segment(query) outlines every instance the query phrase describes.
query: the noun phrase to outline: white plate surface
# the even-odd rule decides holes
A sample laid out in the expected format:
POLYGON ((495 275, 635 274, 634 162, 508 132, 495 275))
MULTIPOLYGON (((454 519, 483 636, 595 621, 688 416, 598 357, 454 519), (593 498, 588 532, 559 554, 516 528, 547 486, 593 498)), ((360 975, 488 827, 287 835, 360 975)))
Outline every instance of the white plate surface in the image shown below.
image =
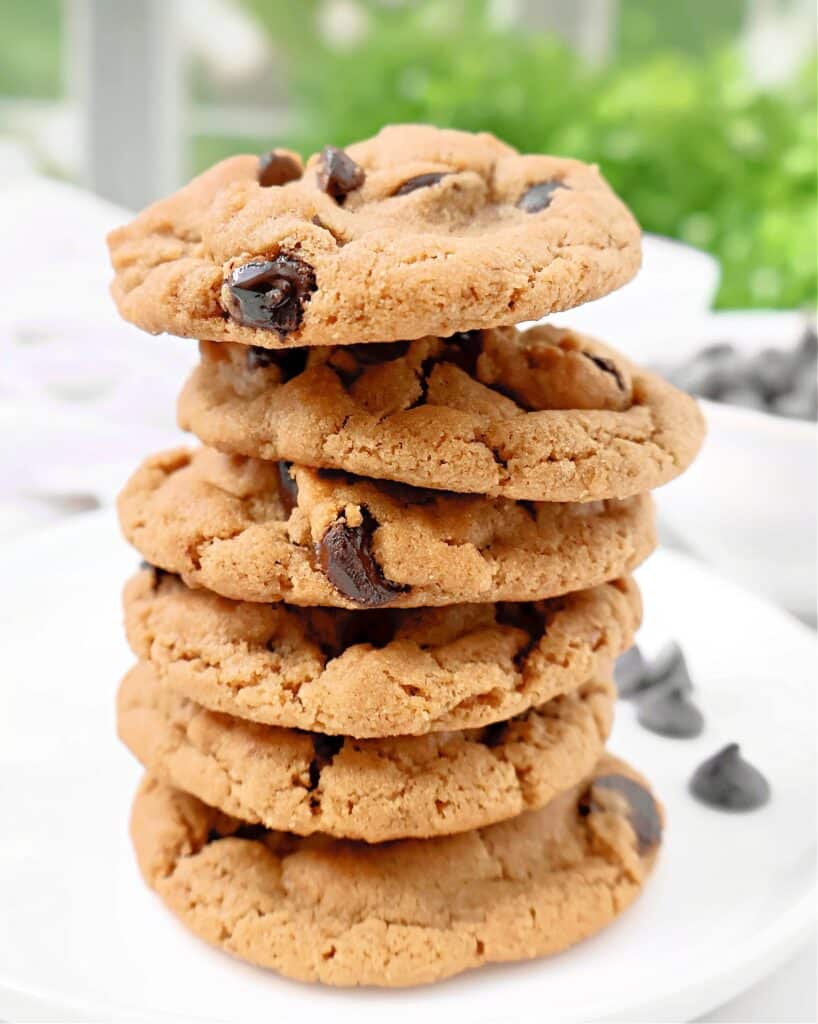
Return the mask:
POLYGON ((101 512, 7 546, 1 551, 0 642, 3 653, 0 698, 0 1019, 273 1020, 280 1024, 317 1020, 343 1024, 463 1021, 683 1021, 715 1007, 782 963, 805 937, 815 914, 815 647, 813 633, 784 614, 679 556, 660 551, 640 573, 647 611, 642 643, 649 652, 673 635, 685 646, 708 725, 704 736, 691 742, 662 739, 639 728, 631 705, 622 701, 611 747, 649 774, 668 810, 669 825, 658 871, 639 903, 603 934, 552 960, 483 969, 434 987, 402 992, 338 991, 293 983, 233 960, 189 935, 142 884, 135 867, 126 832, 129 804, 140 771, 115 739, 113 704, 117 680, 131 662, 122 636, 119 591, 137 559, 119 539, 111 514, 101 512), (774 799, 766 809, 744 816, 724 815, 696 804, 686 792, 686 780, 699 761, 731 739, 771 778, 774 799))

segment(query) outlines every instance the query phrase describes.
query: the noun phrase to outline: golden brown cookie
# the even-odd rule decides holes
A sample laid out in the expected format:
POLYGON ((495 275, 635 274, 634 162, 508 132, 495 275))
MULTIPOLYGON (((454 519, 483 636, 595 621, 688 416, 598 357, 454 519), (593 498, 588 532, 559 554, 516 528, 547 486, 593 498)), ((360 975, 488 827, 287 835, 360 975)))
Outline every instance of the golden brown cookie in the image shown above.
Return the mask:
POLYGON ((355 739, 262 725, 207 710, 165 688, 150 665, 142 663, 124 678, 118 697, 118 726, 120 738, 152 774, 243 820, 303 835, 316 832, 371 842, 449 834, 490 824, 542 805, 586 775, 600 757, 612 723, 615 690, 609 678, 590 682, 510 720, 479 729, 377 739, 355 739))
POLYGON ((309 159, 302 178, 288 180, 296 170, 288 153, 284 185, 274 183, 270 167, 253 156, 237 156, 219 164, 108 236, 115 277, 112 291, 122 316, 148 331, 275 348, 395 340, 515 323, 569 308, 612 291, 634 276, 641 260, 638 224, 595 169, 572 159, 522 154, 492 137, 419 125, 398 125, 340 152, 329 147, 309 159))
POLYGON ((375 846, 317 836, 304 839, 243 824, 150 777, 144 779, 133 806, 131 832, 141 872, 168 907, 198 936, 236 956, 293 978, 341 986, 369 985, 395 987, 433 982, 481 965, 554 954, 599 931, 624 911, 641 892, 661 844, 662 812, 643 779, 622 762, 605 755, 590 778, 542 808, 480 830, 425 841, 409 840, 375 846))
POLYGON ((120 522, 127 538, 151 564, 182 575, 186 582, 240 600, 356 608, 381 606, 414 607, 470 602, 538 600, 589 587, 630 573, 655 547, 652 502, 647 495, 621 501, 578 504, 536 504, 409 488, 402 485, 226 455, 207 449, 179 449, 150 457, 127 483, 119 499, 120 522))
POLYGON ((128 582, 124 596, 126 629, 130 645, 140 660, 149 661, 165 687, 210 709, 262 723, 365 738, 480 727, 506 719, 579 687, 630 646, 642 611, 636 583, 626 579, 538 603, 457 605, 428 609, 380 609, 353 611, 231 601, 203 589, 191 590, 176 576, 145 569, 128 582))
POLYGON ((201 343, 201 361, 179 398, 179 424, 219 450, 267 459, 281 459, 428 487, 541 501, 575 501, 627 497, 656 488, 684 470, 697 452, 704 433, 704 421, 694 400, 653 374, 637 368, 608 347, 569 330, 543 325, 522 333, 510 327, 407 342, 279 352, 237 345, 201 343))

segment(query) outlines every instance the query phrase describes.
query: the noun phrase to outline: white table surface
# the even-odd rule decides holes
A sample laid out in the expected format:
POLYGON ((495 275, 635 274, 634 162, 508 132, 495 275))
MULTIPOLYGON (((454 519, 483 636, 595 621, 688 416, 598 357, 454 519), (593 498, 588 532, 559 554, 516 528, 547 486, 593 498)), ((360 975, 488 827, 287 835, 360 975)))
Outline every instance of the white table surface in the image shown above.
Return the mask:
MULTIPOLYGON (((174 397, 187 368, 195 359, 195 343, 149 338, 118 322, 106 292, 107 264, 101 235, 125 215, 89 195, 38 178, 8 183, 0 192, 0 218, 5 244, 0 252, 0 281, 8 282, 0 294, 0 348, 4 355, 4 380, 0 382, 0 430, 14 429, 15 445, 4 450, 0 467, 0 539, 16 537, 34 527, 111 500, 126 473, 141 454, 178 440, 173 413, 174 397), (28 295, 16 269, 25 258, 28 249, 38 268, 28 295), (56 225, 62 228, 46 255, 38 245, 37 220, 47 221, 51 239, 56 225), (42 294, 52 295, 53 302, 43 303, 42 294), (84 287, 75 288, 79 273, 84 287), (10 263, 3 268, 4 252, 10 263)), ((815 1022, 818 945, 816 936, 788 963, 740 997, 700 1020, 726 1022, 815 1022)))

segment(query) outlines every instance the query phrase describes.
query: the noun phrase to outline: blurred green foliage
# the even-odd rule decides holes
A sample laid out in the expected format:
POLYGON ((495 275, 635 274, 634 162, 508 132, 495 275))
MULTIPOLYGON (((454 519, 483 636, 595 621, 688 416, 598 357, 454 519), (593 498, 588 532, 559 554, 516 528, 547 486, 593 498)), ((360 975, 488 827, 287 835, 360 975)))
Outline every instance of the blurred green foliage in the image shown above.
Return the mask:
POLYGON ((0 96, 46 99, 59 97, 61 90, 61 37, 63 6, 60 0, 0 0, 0 96))
POLYGON ((344 45, 330 45, 316 26, 316 0, 288 4, 287 18, 265 0, 244 0, 287 55, 296 128, 285 142, 308 153, 329 142, 341 145, 373 133, 384 123, 415 121, 492 132, 524 151, 566 154, 599 163, 607 178, 633 209, 645 230, 675 237, 714 253, 722 263, 723 281, 717 303, 722 307, 793 307, 816 302, 816 64, 814 58, 784 87, 768 92, 752 86, 737 56, 724 41, 734 36, 742 5, 733 1, 691 0, 680 6, 657 0, 622 0, 621 45, 609 65, 589 68, 553 35, 493 22, 487 0, 387 4, 376 0, 360 3, 368 18, 367 31, 344 45), (673 18, 684 37, 678 46, 670 43, 673 18))

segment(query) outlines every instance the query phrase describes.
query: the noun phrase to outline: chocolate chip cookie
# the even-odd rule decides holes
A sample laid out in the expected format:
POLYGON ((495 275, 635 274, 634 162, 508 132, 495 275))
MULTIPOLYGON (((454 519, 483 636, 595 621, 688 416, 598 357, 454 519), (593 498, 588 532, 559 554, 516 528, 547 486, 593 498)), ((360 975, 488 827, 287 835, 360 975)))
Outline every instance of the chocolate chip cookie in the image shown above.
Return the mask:
POLYGON ((303 835, 318 833, 373 842, 449 834, 490 824, 542 805, 586 775, 600 757, 611 726, 615 691, 610 678, 591 682, 511 719, 481 729, 438 732, 422 736, 358 739, 262 725, 208 710, 164 687, 151 666, 143 662, 125 676, 118 695, 118 726, 120 738, 152 774, 243 820, 303 835))
POLYGON ((377 846, 316 836, 304 839, 240 822, 149 776, 143 781, 132 809, 131 832, 142 875, 167 905, 196 935, 236 956, 296 979, 340 986, 371 985, 391 988, 431 982, 489 963, 522 960, 556 953, 603 929, 636 900, 654 863, 661 843, 662 811, 643 779, 622 762, 605 755, 589 778, 542 808, 477 831, 423 841, 408 840, 377 846))
POLYGON ((309 159, 301 177, 292 155, 240 156, 225 160, 108 236, 115 276, 112 291, 122 317, 148 331, 272 348, 387 341, 511 324, 567 309, 615 290, 633 276, 641 262, 639 226, 595 168, 567 158, 521 154, 491 136, 415 125, 389 126, 373 138, 340 151, 329 146, 309 159))
POLYGON ((480 727, 509 718, 581 686, 630 645, 642 611, 636 583, 626 579, 538 603, 453 605, 434 609, 350 611, 230 601, 203 589, 189 590, 177 576, 145 569, 127 583, 124 596, 126 630, 132 650, 142 661, 149 661, 165 687, 212 710, 262 723, 365 738, 480 727))
POLYGON ((125 535, 149 563, 181 575, 186 582, 235 599, 351 608, 432 606, 467 602, 540 600, 596 585, 629 574, 655 547, 652 503, 648 494, 625 500, 581 504, 527 503, 412 488, 397 484, 222 454, 205 448, 194 451, 180 449, 150 457, 127 483, 119 499, 120 521, 125 535))
POLYGON ((610 348, 569 330, 540 325, 524 333, 505 328, 406 342, 279 352, 211 342, 201 343, 201 361, 179 398, 179 424, 219 450, 267 459, 282 459, 428 487, 540 501, 575 501, 629 497, 663 484, 683 471, 700 448, 705 424, 694 400, 653 374, 636 368, 610 348))

